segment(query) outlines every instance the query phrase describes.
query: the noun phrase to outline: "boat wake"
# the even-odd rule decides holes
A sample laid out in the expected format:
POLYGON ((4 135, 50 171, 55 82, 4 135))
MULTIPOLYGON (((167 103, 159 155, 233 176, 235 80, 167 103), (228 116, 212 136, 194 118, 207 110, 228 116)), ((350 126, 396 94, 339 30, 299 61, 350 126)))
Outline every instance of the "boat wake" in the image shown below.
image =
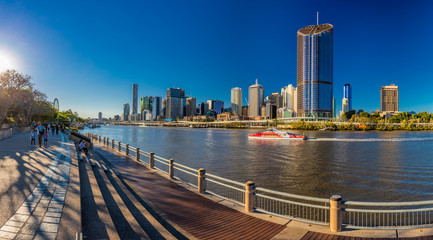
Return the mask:
POLYGON ((363 138, 355 139, 335 138, 310 138, 309 141, 320 141, 339 142, 406 142, 425 141, 433 141, 433 137, 429 137, 425 138, 363 138))

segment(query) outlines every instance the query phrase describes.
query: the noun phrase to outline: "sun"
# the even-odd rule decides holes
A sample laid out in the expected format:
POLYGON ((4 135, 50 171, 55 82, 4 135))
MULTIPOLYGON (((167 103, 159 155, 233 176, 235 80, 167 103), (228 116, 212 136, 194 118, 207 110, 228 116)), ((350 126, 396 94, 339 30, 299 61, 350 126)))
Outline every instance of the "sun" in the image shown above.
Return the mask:
POLYGON ((4 55, 0 54, 0 72, 2 72, 8 69, 11 69, 12 67, 12 65, 9 59, 4 55))

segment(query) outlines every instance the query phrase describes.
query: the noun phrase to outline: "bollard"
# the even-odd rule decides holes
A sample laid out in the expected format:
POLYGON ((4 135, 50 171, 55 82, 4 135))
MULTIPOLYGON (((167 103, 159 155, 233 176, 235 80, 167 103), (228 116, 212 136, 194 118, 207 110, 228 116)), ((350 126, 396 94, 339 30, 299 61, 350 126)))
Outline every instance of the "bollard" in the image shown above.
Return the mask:
POLYGON ((106 145, 106 137, 103 137, 103 145, 106 145))
POLYGON ((112 146, 113 150, 115 146, 115 141, 116 140, 112 139, 112 146))
POLYGON ((341 207, 342 197, 339 195, 332 195, 330 198, 330 228, 331 232, 340 232, 342 228, 342 211, 341 207))
POLYGON ((140 149, 141 148, 136 148, 136 161, 138 162, 140 159, 140 151, 139 153, 140 149))
POLYGON ((175 160, 171 159, 169 161, 169 178, 172 179, 173 179, 174 175, 174 161, 175 160))
POLYGON ((200 193, 204 193, 206 190, 206 186, 205 173, 206 173, 205 169, 201 168, 198 171, 198 192, 200 193))
POLYGON ((149 168, 152 169, 154 168, 154 152, 150 152, 149 159, 149 168))
POLYGON ((105 145, 109 146, 109 138, 106 139, 106 144, 105 145))
POLYGON ((119 140, 118 145, 118 151, 121 152, 121 142, 119 140))
POLYGON ((101 136, 97 136, 99 137, 99 143, 101 143, 101 136))
POLYGON ((255 198, 255 183, 251 181, 248 181, 245 185, 245 211, 248 212, 253 212, 254 208, 255 198))
POLYGON ((126 144, 125 151, 126 156, 130 155, 129 154, 129 144, 126 144))

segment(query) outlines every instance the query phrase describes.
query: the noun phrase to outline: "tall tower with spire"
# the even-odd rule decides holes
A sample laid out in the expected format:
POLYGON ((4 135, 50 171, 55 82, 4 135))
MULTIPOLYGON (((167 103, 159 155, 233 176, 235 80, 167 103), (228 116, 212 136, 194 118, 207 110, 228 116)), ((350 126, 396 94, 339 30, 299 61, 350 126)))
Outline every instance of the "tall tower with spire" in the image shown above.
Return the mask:
POLYGON ((304 27, 298 31, 297 36, 297 89, 298 93, 297 104, 297 115, 300 117, 332 117, 333 82, 333 25, 329 24, 318 24, 304 27))

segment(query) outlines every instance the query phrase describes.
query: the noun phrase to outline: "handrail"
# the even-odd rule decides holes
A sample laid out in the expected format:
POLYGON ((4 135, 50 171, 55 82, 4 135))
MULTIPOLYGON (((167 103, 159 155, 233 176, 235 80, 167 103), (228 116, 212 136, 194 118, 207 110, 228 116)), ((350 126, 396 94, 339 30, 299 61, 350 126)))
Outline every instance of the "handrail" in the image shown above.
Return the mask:
POLYGON ((428 200, 430 201, 423 201, 403 202, 371 202, 351 201, 343 201, 342 203, 347 205, 356 206, 371 206, 375 207, 384 206, 388 207, 395 206, 407 206, 426 205, 433 205, 433 200, 428 200))
POLYGON ((287 193, 280 192, 263 188, 257 187, 256 190, 259 191, 266 192, 271 194, 283 196, 287 197, 300 199, 305 200, 320 202, 325 203, 329 203, 330 201, 329 199, 313 197, 299 195, 287 193))
POLYGON ((211 174, 207 173, 206 175, 209 177, 210 177, 220 180, 230 183, 232 183, 232 184, 244 187, 245 185, 245 184, 235 181, 221 177, 211 174))

